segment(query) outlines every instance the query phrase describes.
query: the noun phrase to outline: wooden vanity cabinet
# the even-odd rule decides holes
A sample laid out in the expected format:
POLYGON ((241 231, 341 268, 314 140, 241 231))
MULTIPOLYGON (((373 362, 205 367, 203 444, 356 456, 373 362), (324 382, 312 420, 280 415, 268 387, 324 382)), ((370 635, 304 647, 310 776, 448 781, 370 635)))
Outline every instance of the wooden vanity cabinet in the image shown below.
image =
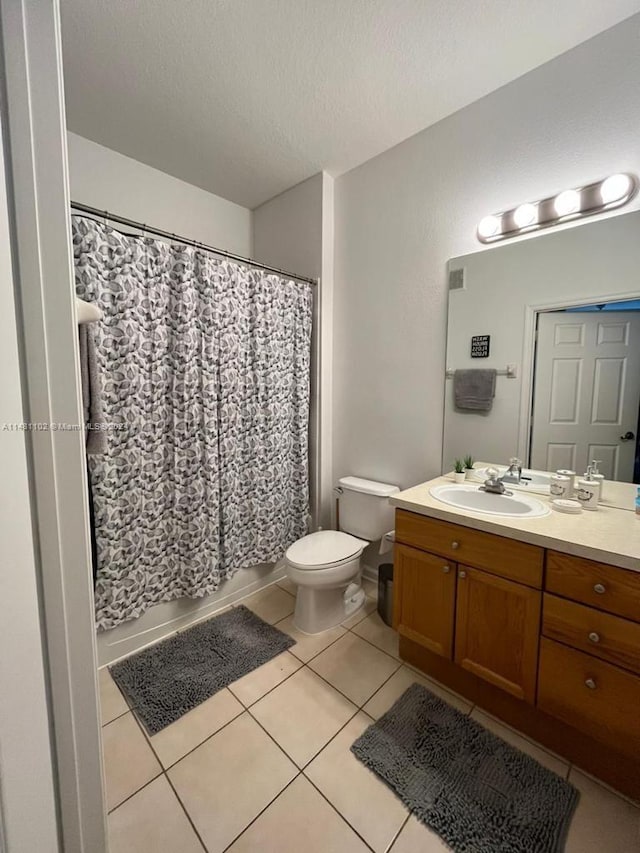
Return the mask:
POLYGON ((458 525, 398 510, 396 514, 395 596, 394 623, 400 635, 457 664, 464 669, 520 699, 533 703, 535 699, 543 560, 543 549, 458 525))
POLYGON ((453 652, 456 576, 456 564, 447 559, 401 544, 396 546, 394 580, 394 624, 401 635, 442 656, 451 659, 453 652))
POLYGON ((399 632, 401 658, 481 707, 635 799, 640 799, 640 573, 399 509, 396 513, 394 624, 399 632))
POLYGON ((516 697, 533 704, 535 700, 541 600, 540 591, 481 570, 461 565, 458 570, 458 588, 456 612, 455 653, 456 664, 516 697))

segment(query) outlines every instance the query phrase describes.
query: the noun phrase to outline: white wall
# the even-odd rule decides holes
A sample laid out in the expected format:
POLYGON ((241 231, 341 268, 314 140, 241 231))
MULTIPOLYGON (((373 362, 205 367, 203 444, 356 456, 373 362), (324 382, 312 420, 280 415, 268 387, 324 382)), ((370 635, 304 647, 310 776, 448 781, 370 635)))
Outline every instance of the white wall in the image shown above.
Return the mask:
POLYGON ((273 265, 304 276, 320 279, 316 305, 316 333, 313 344, 317 369, 312 379, 312 405, 310 438, 312 510, 315 522, 324 527, 330 526, 332 518, 332 396, 331 383, 333 292, 334 223, 333 179, 325 173, 319 173, 253 210, 253 257, 261 262, 273 265))
POLYGON ((333 426, 334 475, 346 472, 407 487, 439 473, 441 461, 447 293, 447 259, 478 250, 475 225, 485 214, 619 171, 640 172, 640 16, 636 16, 521 78, 339 178, 335 181, 334 410, 333 426))
POLYGON ((640 211, 623 214, 595 222, 587 220, 582 225, 514 243, 505 243, 489 251, 482 251, 453 260, 450 267, 465 270, 465 289, 450 291, 446 365, 452 368, 487 367, 505 368, 508 363, 518 364, 518 378, 497 377, 494 404, 490 413, 456 411, 453 403, 453 381, 446 382, 443 468, 450 471, 454 459, 470 453, 478 460, 506 463, 512 455, 527 459, 530 388, 533 354, 533 318, 527 309, 576 304, 586 301, 598 302, 615 301, 623 296, 640 296, 640 211), (490 358, 481 361, 470 359, 470 339, 473 334, 491 334, 490 358))
POLYGON ((102 209, 187 237, 248 257, 251 251, 251 212, 247 209, 84 138, 69 131, 68 145, 71 197, 74 201, 102 209))

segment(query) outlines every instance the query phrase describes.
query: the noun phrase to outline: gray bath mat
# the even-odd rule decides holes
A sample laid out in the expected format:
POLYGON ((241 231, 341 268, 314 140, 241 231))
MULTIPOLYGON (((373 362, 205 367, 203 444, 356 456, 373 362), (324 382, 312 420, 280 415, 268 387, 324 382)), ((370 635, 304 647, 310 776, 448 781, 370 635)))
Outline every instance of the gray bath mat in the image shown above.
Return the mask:
POLYGON ((295 642, 290 636, 266 623, 245 606, 240 606, 203 622, 114 665, 109 671, 150 734, 155 734, 226 686, 290 648, 295 642))
POLYGON ((414 683, 398 700, 387 713, 365 731, 351 747, 356 757, 377 774, 400 798, 415 816, 435 832, 457 853, 559 853, 563 850, 567 832, 579 795, 574 787, 527 755, 509 745, 419 685, 414 683))

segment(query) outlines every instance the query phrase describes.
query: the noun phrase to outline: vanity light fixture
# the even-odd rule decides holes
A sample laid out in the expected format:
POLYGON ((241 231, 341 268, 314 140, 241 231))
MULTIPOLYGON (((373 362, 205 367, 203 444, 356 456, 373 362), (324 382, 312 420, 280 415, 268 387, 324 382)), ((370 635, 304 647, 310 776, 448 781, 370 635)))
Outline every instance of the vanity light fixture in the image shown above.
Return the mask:
POLYGON ((534 202, 527 202, 513 209, 486 216, 480 222, 477 229, 477 236, 480 242, 489 243, 616 208, 626 204, 636 193, 638 186, 635 176, 620 172, 603 180, 577 188, 564 190, 556 195, 534 202))
POLYGON ((536 204, 526 203, 517 207, 513 214, 513 219, 517 227, 522 230, 538 223, 538 207, 536 204))
POLYGON ((478 225, 478 233, 481 237, 486 238, 494 237, 501 231, 501 217, 492 215, 490 215, 483 218, 478 225))

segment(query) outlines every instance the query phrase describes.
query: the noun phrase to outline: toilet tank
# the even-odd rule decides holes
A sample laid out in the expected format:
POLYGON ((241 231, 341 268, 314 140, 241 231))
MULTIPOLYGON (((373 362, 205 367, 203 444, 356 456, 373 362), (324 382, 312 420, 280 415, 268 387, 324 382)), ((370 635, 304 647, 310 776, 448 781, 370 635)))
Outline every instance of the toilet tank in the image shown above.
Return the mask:
POLYGON ((400 491, 397 486, 377 482, 351 476, 339 479, 339 513, 340 529, 357 537, 370 541, 378 540, 387 532, 394 528, 394 508, 389 504, 388 497, 400 491))

